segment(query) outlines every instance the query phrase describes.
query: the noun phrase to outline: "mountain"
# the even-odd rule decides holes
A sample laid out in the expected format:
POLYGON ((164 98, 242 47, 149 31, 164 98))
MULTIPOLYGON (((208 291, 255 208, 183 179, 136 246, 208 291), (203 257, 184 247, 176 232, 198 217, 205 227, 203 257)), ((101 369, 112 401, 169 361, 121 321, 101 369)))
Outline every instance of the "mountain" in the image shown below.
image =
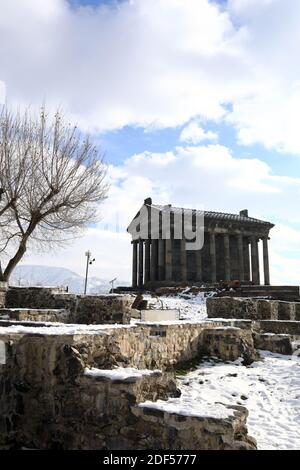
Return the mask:
MULTIPOLYGON (((35 286, 68 287, 69 292, 74 293, 83 293, 85 278, 66 268, 35 265, 20 265, 16 267, 10 279, 10 285, 19 286, 35 286)), ((87 293, 96 294, 108 293, 111 287, 109 280, 91 276, 88 280, 88 286, 87 293)), ((121 281, 115 284, 126 286, 130 283, 121 281)))

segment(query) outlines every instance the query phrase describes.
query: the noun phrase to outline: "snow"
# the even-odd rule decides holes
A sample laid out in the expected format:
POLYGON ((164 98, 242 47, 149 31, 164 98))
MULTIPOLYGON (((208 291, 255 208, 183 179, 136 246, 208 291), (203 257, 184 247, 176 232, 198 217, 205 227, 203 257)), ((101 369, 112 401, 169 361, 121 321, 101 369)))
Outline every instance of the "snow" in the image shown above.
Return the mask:
POLYGON ((168 412, 169 413, 173 413, 185 416, 200 417, 204 417, 224 419, 234 415, 234 410, 226 407, 226 406, 220 403, 214 403, 212 404, 197 402, 191 399, 190 395, 185 395, 180 398, 173 398, 166 401, 159 400, 155 402, 147 401, 138 405, 141 407, 144 407, 168 412))
POLYGON ((161 374, 160 370, 139 369, 133 368, 124 368, 120 367, 111 370, 92 368, 90 369, 86 368, 84 374, 91 377, 104 377, 108 378, 112 380, 123 380, 133 378, 140 378, 144 376, 151 376, 161 374))
POLYGON ((247 421, 248 433, 257 440, 259 449, 270 450, 299 449, 300 445, 300 358, 293 356, 286 356, 260 351, 264 361, 258 361, 247 367, 241 365, 241 360, 230 363, 217 363, 212 360, 203 363, 194 371, 180 378, 182 395, 177 401, 170 401, 166 408, 174 406, 174 411, 177 406, 191 411, 198 407, 201 412, 206 409, 210 410, 216 402, 232 405, 243 405, 250 411, 247 421))
POLYGON ((25 326, 24 324, 16 325, 16 324, 6 327, 0 327, 0 334, 17 334, 15 333, 24 334, 53 335, 65 335, 88 334, 92 335, 101 334, 105 334, 105 332, 109 332, 109 330, 121 328, 131 328, 135 325, 113 324, 94 325, 76 324, 68 324, 48 322, 43 322, 43 326, 25 326))
POLYGON ((149 295, 144 295, 144 299, 148 301, 148 306, 154 308, 159 308, 176 309, 180 311, 180 320, 187 320, 195 322, 200 321, 207 318, 206 303, 206 298, 211 295, 210 293, 205 297, 204 293, 199 293, 195 295, 186 290, 181 293, 177 295, 168 296, 152 297, 149 295))
POLYGON ((234 362, 224 363, 211 360, 201 363, 195 371, 179 377, 179 384, 182 394, 180 398, 172 398, 166 401, 146 402, 139 405, 141 406, 189 416, 224 418, 233 415, 233 411, 225 405, 244 405, 249 412, 247 423, 249 435, 253 436, 257 441, 259 450, 286 450, 299 449, 300 445, 300 358, 295 356, 285 356, 264 351, 260 351, 263 361, 258 361, 247 367, 243 366, 240 359, 234 362))

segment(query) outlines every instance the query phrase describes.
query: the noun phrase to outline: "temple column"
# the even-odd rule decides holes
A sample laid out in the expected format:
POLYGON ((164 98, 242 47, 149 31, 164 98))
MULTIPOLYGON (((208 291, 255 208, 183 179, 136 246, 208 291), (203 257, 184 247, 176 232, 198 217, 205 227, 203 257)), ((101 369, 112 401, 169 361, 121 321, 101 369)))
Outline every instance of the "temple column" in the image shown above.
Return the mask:
POLYGON ((169 281, 173 280, 172 279, 172 240, 170 239, 166 239, 165 242, 165 279, 169 281))
POLYGON ((143 278, 144 278, 143 274, 144 268, 143 270, 144 252, 144 241, 140 239, 139 242, 139 247, 138 266, 138 285, 140 288, 143 284, 143 278))
POLYGON ((256 285, 260 284, 259 283, 259 266, 258 253, 258 249, 257 240, 255 236, 251 236, 251 264, 252 278, 252 282, 256 285))
POLYGON ((243 242, 243 247, 244 265, 244 277, 245 281, 250 281, 250 266, 249 247, 249 242, 247 237, 244 237, 243 242))
POLYGON ((158 239, 158 279, 161 281, 165 279, 165 240, 163 239, 158 239))
POLYGON ((202 281, 202 250, 197 250, 196 253, 196 277, 197 281, 202 281))
POLYGON ((144 283, 146 283, 150 281, 150 241, 148 238, 145 242, 145 264, 144 279, 144 283))
POLYGON ((225 279, 226 281, 230 281, 231 277, 230 260, 230 249, 229 234, 224 234, 224 261, 225 275, 225 279))
POLYGON ((132 287, 135 288, 137 287, 137 246, 138 242, 136 241, 132 241, 133 254, 132 255, 132 287))
POLYGON ((257 239, 256 243, 257 259, 257 275, 258 285, 260 285, 260 269, 259 252, 259 239, 257 239))
POLYGON ((187 280, 187 258, 186 243, 185 239, 182 239, 180 242, 180 256, 181 276, 181 280, 182 282, 186 282, 187 280))
POLYGON ((264 284, 266 285, 270 285, 270 280, 269 263, 268 244, 268 237, 264 237, 266 238, 263 238, 263 256, 264 274, 264 284))
POLYGON ((244 281, 245 277, 244 270, 244 260, 243 241, 243 236, 244 235, 240 234, 238 236, 238 252, 239 278, 240 281, 244 281))
POLYGON ((156 281, 158 277, 158 240, 156 239, 152 239, 151 244, 151 252, 150 271, 150 275, 151 281, 156 281))
POLYGON ((214 233, 210 233, 210 257, 211 275, 211 279, 212 283, 216 283, 216 250, 215 235, 214 233))

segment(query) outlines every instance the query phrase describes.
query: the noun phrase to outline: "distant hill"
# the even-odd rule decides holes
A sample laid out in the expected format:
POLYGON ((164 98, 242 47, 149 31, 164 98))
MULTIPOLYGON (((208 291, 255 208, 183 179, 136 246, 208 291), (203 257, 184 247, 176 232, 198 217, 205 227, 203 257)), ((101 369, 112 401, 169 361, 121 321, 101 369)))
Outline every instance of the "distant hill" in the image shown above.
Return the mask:
MULTIPOLYGON (((84 287, 84 277, 66 268, 35 265, 19 265, 14 271, 10 279, 10 285, 19 286, 35 286, 68 287, 70 293, 83 293, 84 287)), ((102 279, 97 277, 91 276, 88 281, 88 293, 96 294, 97 293, 108 293, 111 287, 108 279, 102 279)), ((115 286, 120 285, 126 286, 130 283, 123 281, 117 281, 115 286)))

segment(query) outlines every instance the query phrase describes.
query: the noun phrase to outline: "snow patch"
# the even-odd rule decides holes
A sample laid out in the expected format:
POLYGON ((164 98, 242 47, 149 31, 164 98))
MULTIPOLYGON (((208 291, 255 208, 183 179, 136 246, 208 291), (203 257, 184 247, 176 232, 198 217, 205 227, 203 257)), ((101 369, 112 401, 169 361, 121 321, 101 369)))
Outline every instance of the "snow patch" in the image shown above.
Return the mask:
POLYGON ((198 401, 194 401, 191 397, 187 396, 183 396, 182 398, 172 398, 167 401, 158 400, 157 402, 146 401, 146 402, 139 404, 140 407, 144 407, 181 415, 185 416, 198 417, 203 417, 225 419, 229 417, 234 415, 233 410, 227 407, 220 403, 216 403, 208 404, 204 402, 198 401))
POLYGON ((151 376, 161 374, 160 370, 139 369, 133 368, 124 368, 120 367, 115 369, 109 370, 105 369, 91 368, 92 369, 85 368, 84 375, 91 377, 103 377, 108 378, 112 380, 123 380, 133 378, 140 378, 144 376, 151 376))
POLYGON ((263 360, 255 362, 250 366, 246 367, 241 365, 239 360, 232 363, 216 363, 212 361, 207 361, 199 365, 198 369, 181 378, 181 386, 182 396, 179 401, 184 400, 202 408, 214 406, 214 403, 219 402, 230 405, 243 405, 248 409, 249 413, 247 424, 249 434, 257 440, 259 449, 270 450, 300 449, 300 358, 271 353, 266 351, 260 351, 263 360))
POLYGON ((148 301, 149 306, 156 309, 164 308, 169 309, 175 309, 180 311, 180 320, 189 320, 195 322, 197 322, 207 318, 206 299, 209 295, 203 293, 193 294, 189 293, 187 289, 187 292, 183 291, 182 293, 177 295, 167 296, 153 297, 149 295, 144 295, 144 299, 148 301))

